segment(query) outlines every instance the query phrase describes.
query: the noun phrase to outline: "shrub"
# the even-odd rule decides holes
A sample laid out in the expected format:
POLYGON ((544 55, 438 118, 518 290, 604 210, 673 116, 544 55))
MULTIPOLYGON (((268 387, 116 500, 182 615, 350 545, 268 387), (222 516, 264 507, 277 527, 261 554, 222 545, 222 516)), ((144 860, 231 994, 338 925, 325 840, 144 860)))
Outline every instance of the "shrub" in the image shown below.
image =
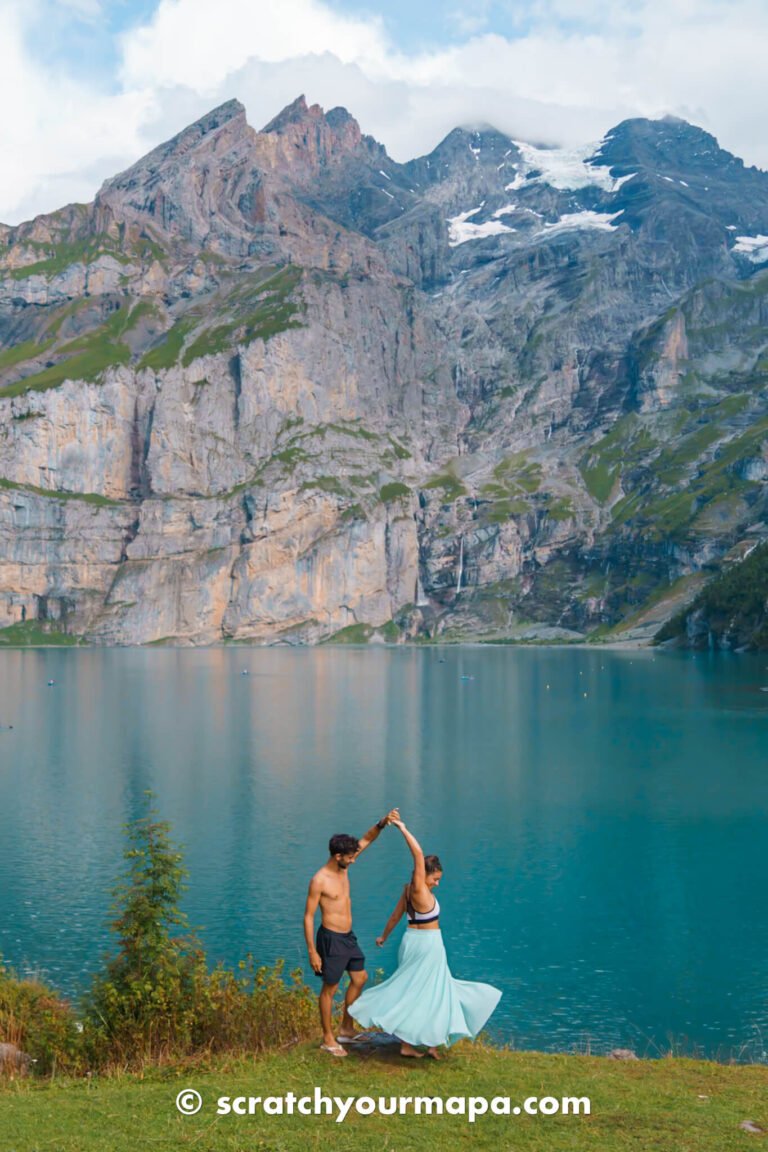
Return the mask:
POLYGON ((20 979, 0 962, 0 1042, 14 1044, 35 1061, 34 1071, 48 1075, 57 1072, 75 1073, 82 1069, 83 1062, 78 1025, 71 1005, 41 981, 34 979, 20 979))
POLYGON ((243 1050, 253 1052, 282 1047, 305 1037, 317 1029, 317 1002, 309 988, 304 984, 301 969, 291 972, 289 985, 283 980, 284 962, 279 960, 273 968, 256 967, 250 953, 238 966, 238 974, 220 966, 210 976, 207 1017, 201 1021, 200 1042, 213 1051, 243 1050))
POLYGON ((154 811, 126 826, 129 844, 124 853, 127 867, 123 880, 113 889, 115 917, 112 927, 119 937, 119 952, 107 961, 105 970, 95 976, 86 1002, 87 1040, 95 1063, 129 1063, 184 1053, 194 1047, 195 1025, 201 998, 205 1000, 207 977, 206 959, 197 937, 187 931, 187 920, 178 905, 186 872, 181 866, 182 854, 171 844, 168 823, 155 820, 154 811), (182 930, 183 935, 172 935, 174 929, 182 930))
POLYGON ((258 1051, 279 1047, 308 1035, 316 1026, 316 1002, 297 969, 285 983, 282 961, 273 968, 256 967, 250 954, 235 973, 221 965, 209 972, 204 951, 178 906, 185 875, 181 854, 171 842, 169 824, 156 820, 154 811, 126 826, 129 844, 125 852, 126 874, 113 891, 116 917, 111 924, 119 939, 118 951, 95 978, 86 1000, 83 1045, 94 1067, 127 1067, 177 1059, 212 1051, 258 1051))

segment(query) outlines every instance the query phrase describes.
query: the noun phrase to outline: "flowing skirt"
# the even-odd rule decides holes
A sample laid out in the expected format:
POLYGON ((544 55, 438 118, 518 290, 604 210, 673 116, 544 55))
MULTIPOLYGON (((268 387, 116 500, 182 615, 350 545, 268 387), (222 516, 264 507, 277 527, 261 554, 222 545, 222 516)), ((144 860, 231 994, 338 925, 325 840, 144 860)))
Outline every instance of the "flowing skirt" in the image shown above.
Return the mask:
POLYGON ((501 992, 487 984, 454 979, 449 969, 441 931, 437 929, 426 930, 406 929, 399 948, 397 969, 389 979, 364 991, 350 1008, 350 1013, 361 1027, 377 1026, 410 1045, 450 1045, 462 1038, 475 1039, 500 1001, 501 992))

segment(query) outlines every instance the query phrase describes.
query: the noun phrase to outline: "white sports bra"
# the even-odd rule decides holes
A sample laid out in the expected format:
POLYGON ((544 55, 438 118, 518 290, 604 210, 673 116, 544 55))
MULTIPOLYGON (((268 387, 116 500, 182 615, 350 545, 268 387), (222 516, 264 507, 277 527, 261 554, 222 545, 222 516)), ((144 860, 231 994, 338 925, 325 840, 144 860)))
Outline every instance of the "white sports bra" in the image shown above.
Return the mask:
POLYGON ((440 912, 440 904, 435 895, 433 909, 423 913, 417 911, 414 907, 409 898, 406 899, 406 908, 408 924, 423 924, 435 921, 439 918, 440 912))

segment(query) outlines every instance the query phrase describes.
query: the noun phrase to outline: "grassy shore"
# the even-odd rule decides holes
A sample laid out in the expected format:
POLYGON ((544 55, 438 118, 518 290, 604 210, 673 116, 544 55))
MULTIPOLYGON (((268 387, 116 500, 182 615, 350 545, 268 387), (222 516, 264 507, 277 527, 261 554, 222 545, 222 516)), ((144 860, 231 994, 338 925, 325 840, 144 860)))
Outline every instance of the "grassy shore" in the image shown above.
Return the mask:
POLYGON ((680 1058, 619 1062, 597 1057, 500 1051, 482 1047, 458 1046, 441 1063, 405 1061, 394 1051, 380 1049, 338 1060, 321 1053, 313 1043, 256 1058, 230 1058, 132 1075, 76 1081, 0 1080, 0 1146, 4 1152, 177 1152, 186 1148, 199 1152, 326 1152, 424 1152, 435 1147, 445 1152, 467 1148, 527 1152, 726 1152, 764 1146, 764 1136, 746 1134, 738 1125, 748 1119, 768 1130, 768 1066, 732 1066, 680 1058), (217 1115, 218 1097, 312 1095, 316 1087, 330 1097, 510 1097, 513 1106, 530 1097, 589 1097, 592 1111, 588 1116, 483 1115, 470 1124, 465 1115, 358 1115, 353 1108, 341 1124, 334 1116, 264 1115, 217 1115), (194 1087, 203 1097, 202 1109, 195 1117, 181 1116, 174 1105, 178 1092, 194 1087))

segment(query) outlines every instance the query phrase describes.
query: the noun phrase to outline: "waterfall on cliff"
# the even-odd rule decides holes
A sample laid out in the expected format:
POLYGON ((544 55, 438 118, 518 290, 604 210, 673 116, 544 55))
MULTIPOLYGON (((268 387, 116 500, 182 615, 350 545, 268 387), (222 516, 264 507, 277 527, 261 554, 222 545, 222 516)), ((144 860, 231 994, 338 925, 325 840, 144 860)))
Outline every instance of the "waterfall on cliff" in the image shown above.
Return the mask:
POLYGON ((464 548, 463 537, 461 535, 460 540, 459 565, 457 578, 456 591, 456 598, 460 594, 463 574, 463 568, 464 548))
POLYGON ((419 607, 429 606, 430 602, 424 591, 423 585, 420 574, 417 576, 416 589, 416 606, 419 607))

